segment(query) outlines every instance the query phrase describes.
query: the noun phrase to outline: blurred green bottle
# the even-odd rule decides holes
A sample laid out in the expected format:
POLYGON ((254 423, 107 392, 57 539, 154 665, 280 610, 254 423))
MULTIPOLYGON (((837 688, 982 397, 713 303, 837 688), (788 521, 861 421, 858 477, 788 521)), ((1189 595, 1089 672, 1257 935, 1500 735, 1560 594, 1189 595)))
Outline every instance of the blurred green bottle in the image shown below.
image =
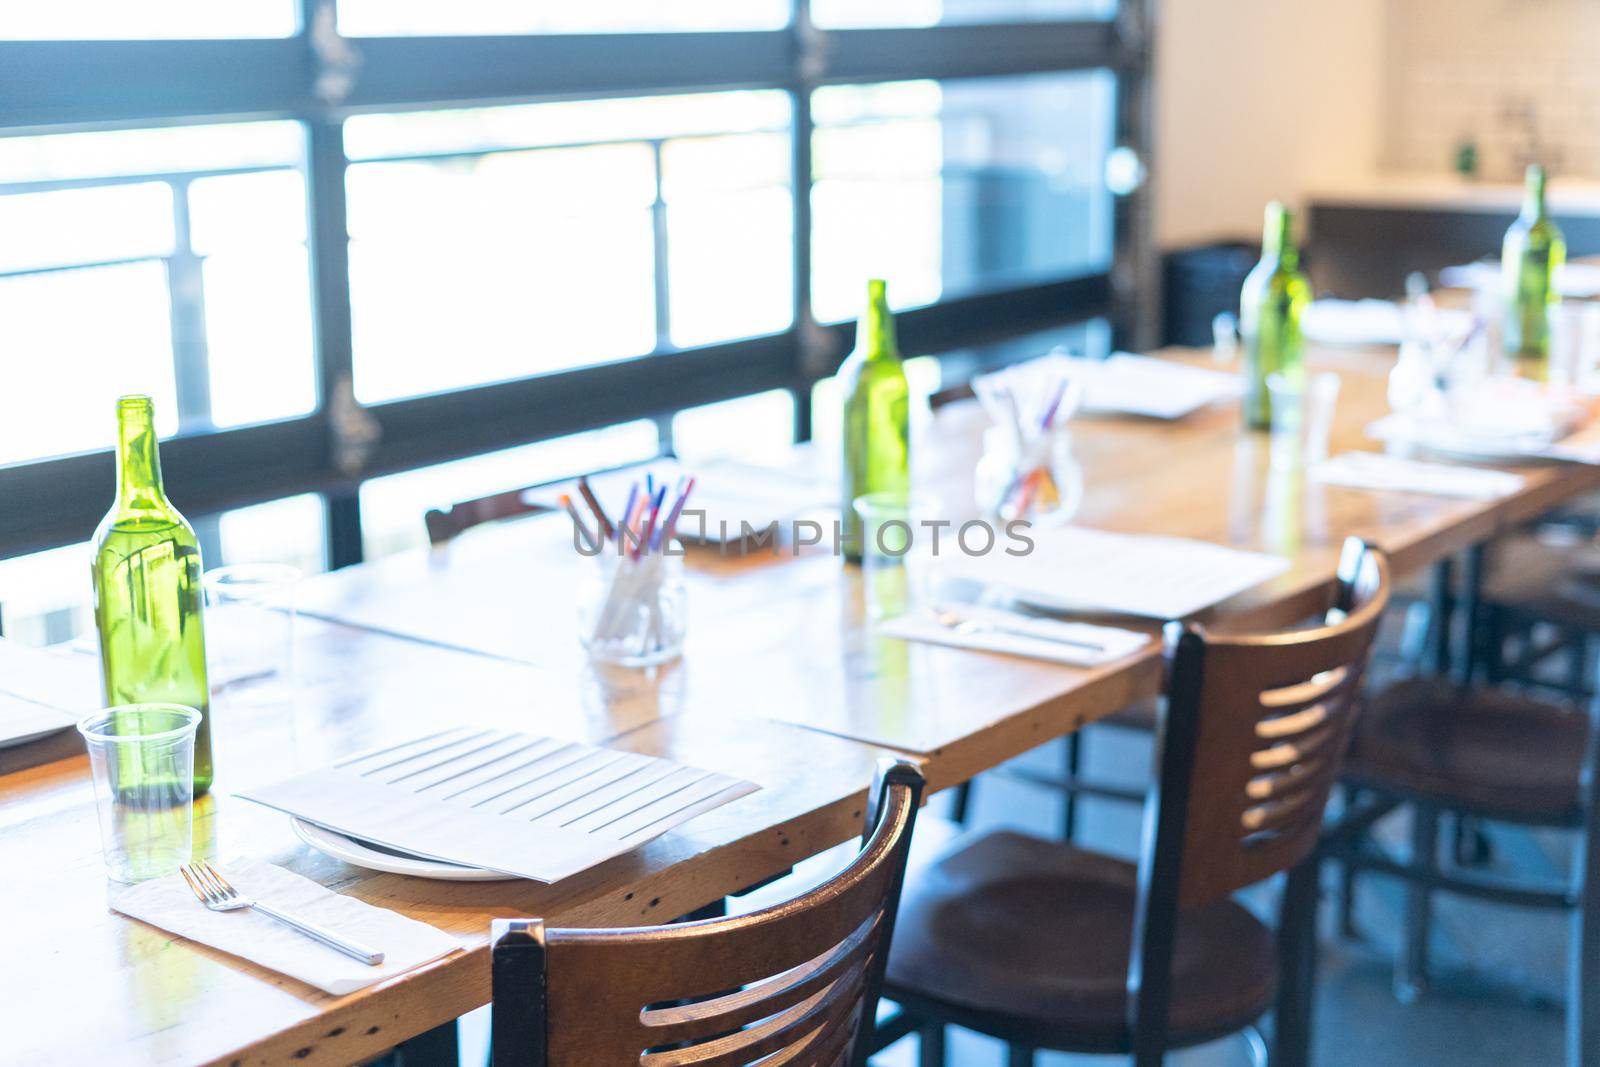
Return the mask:
MULTIPOLYGON (((194 761, 194 794, 207 792, 213 781, 209 696, 202 618, 202 564, 197 539, 192 527, 167 499, 163 489, 152 401, 149 396, 131 395, 118 399, 117 501, 97 528, 92 572, 105 701, 108 706, 146 702, 176 703, 198 709, 203 716, 196 735, 194 761)), ((137 781, 136 767, 121 769, 124 783, 137 781)))
POLYGON ((1547 379, 1549 356, 1549 307, 1560 299, 1554 279, 1566 256, 1565 237, 1547 214, 1545 199, 1545 171, 1537 163, 1526 169, 1524 199, 1520 214, 1505 234, 1502 252, 1502 282, 1507 303, 1503 332, 1503 350, 1518 361, 1522 374, 1540 381, 1547 379))
POLYGON ((1262 258, 1247 276, 1241 294, 1240 323, 1243 345, 1246 386, 1244 409, 1246 426, 1252 429, 1269 429, 1271 413, 1267 379, 1273 374, 1297 375, 1303 372, 1302 314, 1311 298, 1310 282, 1299 269, 1299 254, 1292 237, 1292 216, 1287 206, 1275 200, 1266 206, 1262 258))
POLYGON ((845 395, 843 417, 843 551, 848 560, 860 561, 862 551, 862 525, 852 505, 863 494, 882 492, 909 492, 909 388, 895 334, 894 322, 888 306, 884 280, 869 280, 867 306, 858 324, 856 348, 840 369, 839 378, 845 395))

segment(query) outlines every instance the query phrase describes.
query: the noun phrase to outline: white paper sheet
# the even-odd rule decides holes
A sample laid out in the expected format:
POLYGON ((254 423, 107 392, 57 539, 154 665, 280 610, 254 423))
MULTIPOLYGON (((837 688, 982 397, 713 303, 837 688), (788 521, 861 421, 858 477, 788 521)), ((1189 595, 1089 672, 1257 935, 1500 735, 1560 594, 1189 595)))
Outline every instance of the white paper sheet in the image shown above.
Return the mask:
POLYGON ((1511 472, 1413 460, 1381 453, 1355 451, 1341 454, 1313 466, 1308 473, 1312 481, 1354 488, 1449 496, 1483 500, 1499 498, 1518 491, 1525 482, 1522 476, 1511 472))
POLYGON ((635 848, 700 813, 758 790, 754 783, 662 759, 515 732, 459 727, 397 745, 386 746, 347 758, 331 767, 240 793, 242 797, 339 832, 420 856, 546 882, 557 881, 635 848))
MULTIPOLYGON (((809 471, 764 467, 724 459, 686 469, 674 460, 662 460, 590 476, 589 484, 614 522, 625 505, 630 484, 643 482, 646 472, 671 487, 682 474, 694 475, 696 483, 677 528, 678 537, 685 542, 735 542, 773 526, 817 509, 838 506, 836 485, 816 478, 809 471)), ((581 501, 574 481, 528 491, 528 500, 553 508, 559 507, 559 496, 569 495, 586 521, 593 521, 581 501)))
POLYGON ((0 637, 0 747, 22 743, 50 733, 72 728, 82 716, 102 705, 97 660, 70 652, 24 646, 0 637))
POLYGON ((1081 410, 1090 413, 1128 414, 1169 420, 1181 418, 1203 407, 1238 396, 1242 391, 1242 380, 1233 373, 1161 359, 1117 352, 1107 360, 1099 362, 1082 361, 1085 365, 1085 394, 1081 410))
POLYGON ((996 551, 982 556, 946 555, 940 561, 943 576, 1004 590, 1022 601, 1051 610, 1104 612, 1167 620, 1188 617, 1287 570, 1287 559, 1179 538, 1111 533, 1079 527, 1066 528, 1030 531, 1035 544, 1033 551, 1019 557, 996 551))
POLYGON ((1048 394, 1064 376, 1082 384, 1083 394, 1079 410, 1099 414, 1128 414, 1169 420, 1181 418, 1205 406, 1240 395, 1243 381, 1235 373, 1163 359, 1118 352, 1103 361, 1069 356, 1058 352, 1017 364, 985 377, 996 380, 1004 378, 1017 395, 1048 394))
MULTIPOLYGON (((1582 263, 1566 263, 1557 271, 1556 286, 1560 296, 1579 299, 1600 296, 1600 266, 1582 263)), ((1443 268, 1438 276, 1442 285, 1469 288, 1492 288, 1501 284, 1501 269, 1498 262, 1479 261, 1472 263, 1443 268)))
MULTIPOLYGON (((1399 345, 1405 338, 1405 313, 1401 305, 1388 300, 1368 299, 1353 301, 1324 298, 1313 301, 1307 308, 1302 319, 1302 332, 1307 339, 1328 345, 1399 345)), ((1438 328, 1447 333, 1463 333, 1470 328, 1472 317, 1469 311, 1447 308, 1436 311, 1438 328)))
POLYGON ((462 947, 458 940, 434 927, 333 891, 288 870, 258 860, 236 859, 218 865, 225 878, 243 894, 345 935, 386 954, 382 964, 369 967, 255 910, 212 911, 204 907, 177 873, 124 889, 112 902, 113 909, 178 935, 268 967, 336 995, 351 993, 442 957, 462 947))

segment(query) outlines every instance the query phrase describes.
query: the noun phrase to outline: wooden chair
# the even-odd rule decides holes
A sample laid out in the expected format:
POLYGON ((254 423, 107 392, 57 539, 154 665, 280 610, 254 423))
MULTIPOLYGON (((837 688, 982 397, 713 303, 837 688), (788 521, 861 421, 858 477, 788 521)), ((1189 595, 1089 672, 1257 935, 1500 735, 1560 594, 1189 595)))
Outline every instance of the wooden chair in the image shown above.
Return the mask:
POLYGON ((1396 964, 1395 989, 1401 1000, 1413 1001, 1426 989, 1433 893, 1446 892, 1510 905, 1567 910, 1572 921, 1567 1010, 1568 1063, 1574 1067, 1600 1067, 1600 862, 1600 701, 1591 702, 1587 715, 1577 707, 1547 703, 1512 689, 1414 677, 1373 696, 1362 716, 1346 770, 1346 782, 1363 796, 1329 830, 1325 852, 1344 863, 1347 898, 1356 872, 1371 871, 1406 881, 1405 934, 1396 964), (1457 826, 1465 820, 1576 830, 1572 875, 1555 883, 1513 879, 1469 870, 1458 849, 1454 864, 1441 861, 1438 838, 1441 815, 1452 815, 1457 826), (1366 831, 1380 818, 1401 807, 1409 809, 1412 821, 1409 854, 1397 857, 1378 847, 1366 831))
POLYGON ((1356 713, 1355 698, 1389 589, 1387 566, 1380 554, 1353 540, 1347 543, 1325 619, 1312 628, 1255 636, 1218 635, 1173 623, 1168 632, 1168 696, 1156 736, 1156 782, 1148 798, 1138 866, 1064 843, 1000 831, 959 842, 906 890, 884 992, 921 1026, 924 1067, 942 1063, 943 1025, 951 1022, 1007 1041, 1012 1067, 1032 1064, 1036 1048, 1095 1053, 1131 1053, 1139 1067, 1159 1064, 1167 1050, 1202 1043, 1249 1027, 1276 1006, 1275 1064, 1304 1064, 1308 1058, 1318 879, 1317 845, 1325 803, 1338 774, 1356 713), (1288 871, 1276 935, 1230 898, 1233 892, 1288 871))
POLYGON ((472 500, 457 503, 445 510, 431 509, 425 513, 424 521, 431 546, 439 546, 451 540, 472 527, 485 523, 549 510, 542 505, 526 500, 527 488, 501 492, 472 500))
POLYGON ((493 1066, 498 1067, 729 1067, 758 1063, 778 1067, 863 1067, 868 1044, 857 1037, 871 1029, 923 781, 913 763, 884 760, 871 790, 861 851, 845 870, 819 887, 780 905, 732 918, 631 929, 546 929, 538 919, 495 921, 493 952, 493 1066))

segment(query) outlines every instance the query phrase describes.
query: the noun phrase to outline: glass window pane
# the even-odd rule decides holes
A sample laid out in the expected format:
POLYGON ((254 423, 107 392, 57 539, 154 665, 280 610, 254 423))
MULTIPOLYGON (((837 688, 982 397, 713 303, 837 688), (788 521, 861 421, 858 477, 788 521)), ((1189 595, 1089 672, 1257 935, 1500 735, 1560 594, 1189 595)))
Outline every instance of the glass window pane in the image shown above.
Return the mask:
POLYGON ((0 337, 0 350, 14 356, 17 387, 0 396, 0 463, 110 446, 114 434, 113 399, 121 392, 147 392, 157 401, 158 427, 167 435, 306 414, 315 408, 301 131, 292 121, 0 138, 0 337), (41 394, 61 398, 47 406, 35 402, 41 394), (176 405, 179 394, 192 404, 181 413, 176 405), (178 373, 195 376, 178 389, 178 373))
POLYGON ((793 396, 786 390, 779 389, 680 411, 672 419, 673 451, 682 462, 691 465, 728 457, 759 462, 763 458, 779 458, 793 446, 795 405, 793 396))
POLYGON ((912 26, 1046 20, 1101 19, 1112 17, 1116 9, 1116 0, 811 0, 812 20, 819 26, 830 28, 912 26))
POLYGON ((177 430, 177 413, 166 270, 158 260, 130 264, 0 277, 0 351, 7 352, 8 383, 0 392, 0 464, 111 446, 115 438, 115 398, 123 393, 148 392, 155 398, 159 431, 165 435, 177 430))
POLYGON ((297 166, 303 155, 303 139, 297 123, 285 121, 197 126, 24 136, 0 136, 0 183, 72 180, 214 170, 297 166))
POLYGON ((788 193, 787 99, 781 93, 763 92, 548 104, 418 115, 357 116, 348 121, 346 144, 355 159, 348 176, 355 385, 359 400, 376 402, 643 355, 662 347, 691 345, 782 330, 792 318, 792 225, 788 193))
POLYGON ((370 559, 427 544, 423 518, 428 508, 447 508, 454 503, 656 457, 660 452, 659 432, 653 422, 640 420, 370 480, 359 489, 364 555, 370 559))
POLYGON ((100 39, 201 38, 263 38, 292 36, 297 30, 296 0, 65 0, 52 0, 46 3, 10 3, 0 6, 0 39, 100 39))
POLYGON ((170 255, 173 245, 172 188, 163 182, 0 195, 0 273, 170 255))
POLYGON ((322 499, 314 494, 302 494, 225 512, 217 516, 217 532, 220 545, 220 559, 204 559, 207 568, 244 563, 287 563, 299 568, 304 575, 326 570, 326 517, 322 499))
POLYGON ((788 138, 781 133, 672 140, 663 145, 663 196, 667 213, 670 341, 682 347, 780 331, 792 322, 793 232, 788 138))
POLYGON ((461 0, 445 5, 432 0, 339 0, 339 32, 348 36, 641 32, 769 29, 782 27, 788 20, 789 0, 611 0, 591 4, 531 3, 521 0, 461 0))
POLYGON ((307 216, 303 175, 291 170, 268 170, 193 179, 189 184, 190 238, 192 249, 199 255, 272 246, 295 245, 305 243, 307 216))
POLYGON ((1103 180, 1104 160, 1111 143, 1114 79, 1108 70, 951 81, 824 87, 814 92, 813 303, 819 320, 836 321, 857 315, 866 277, 887 277, 892 304, 901 307, 1103 269, 1111 258, 1111 201, 1103 180))

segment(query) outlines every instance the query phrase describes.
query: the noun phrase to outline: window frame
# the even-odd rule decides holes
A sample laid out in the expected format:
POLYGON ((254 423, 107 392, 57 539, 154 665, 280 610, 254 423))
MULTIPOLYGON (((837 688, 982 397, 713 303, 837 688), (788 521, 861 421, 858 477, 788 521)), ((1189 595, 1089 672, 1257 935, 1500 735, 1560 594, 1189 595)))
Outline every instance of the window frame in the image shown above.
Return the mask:
MULTIPOLYGON (((459 37, 343 38, 334 33, 333 0, 302 0, 299 32, 289 39, 0 42, 0 136, 137 126, 290 118, 303 126, 317 409, 305 416, 259 425, 181 434, 161 444, 168 483, 177 506, 194 516, 313 490, 327 499, 329 566, 344 566, 362 558, 358 486, 368 478, 637 418, 667 419, 676 410, 779 387, 796 397, 796 437, 807 432, 811 384, 833 373, 853 342, 853 324, 818 325, 810 310, 811 249, 812 89, 827 85, 1110 69, 1117 80, 1112 145, 1133 151, 1149 170, 1152 0, 1122 0, 1113 19, 833 30, 814 27, 801 0, 787 29, 755 31, 459 37), (728 89, 777 89, 790 95, 794 321, 781 333, 684 349, 663 345, 650 355, 423 396, 360 406, 353 395, 343 119, 352 114, 728 89)), ((944 300, 897 314, 902 345, 909 354, 945 352, 1104 317, 1118 346, 1150 347, 1159 301, 1147 182, 1113 199, 1111 269, 944 300)), ((106 450, 0 467, 0 557, 82 540, 104 512, 114 475, 113 456, 106 450)))

